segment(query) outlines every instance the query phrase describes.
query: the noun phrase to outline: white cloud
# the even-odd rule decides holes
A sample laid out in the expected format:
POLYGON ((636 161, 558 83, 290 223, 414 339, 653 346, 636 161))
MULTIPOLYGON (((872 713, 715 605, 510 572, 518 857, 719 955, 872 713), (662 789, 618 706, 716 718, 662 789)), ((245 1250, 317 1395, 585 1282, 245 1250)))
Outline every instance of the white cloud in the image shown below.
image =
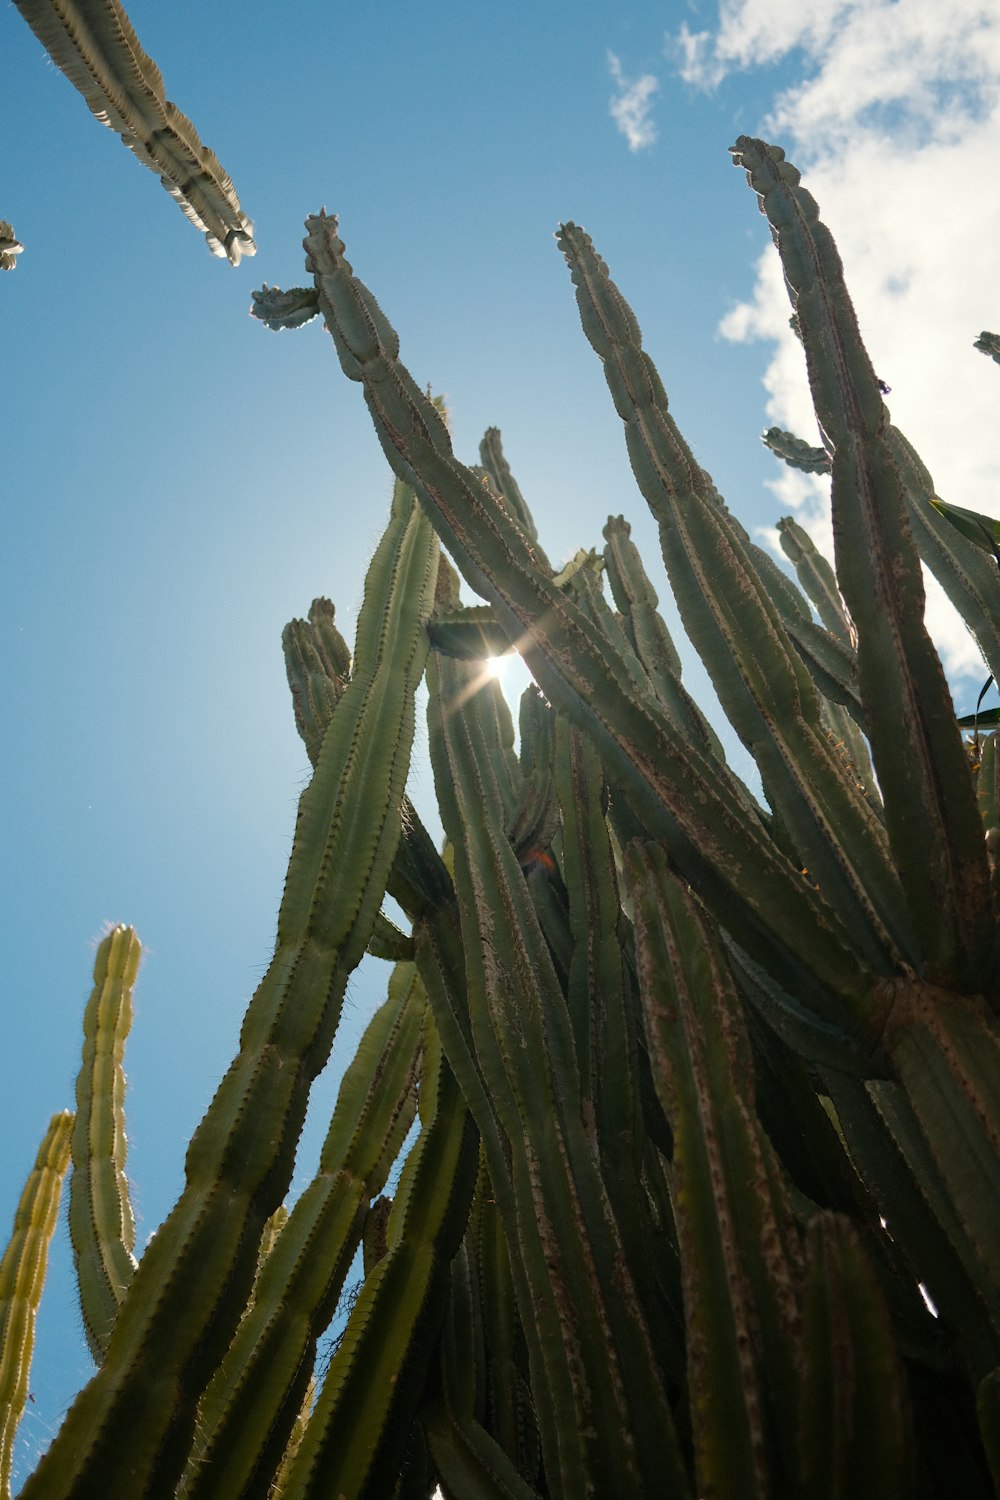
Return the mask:
MULTIPOLYGON (((1000 149, 1000 8, 989 0, 859 0, 722 0, 717 29, 693 34, 684 29, 668 46, 685 81, 714 89, 730 72, 778 62, 799 63, 799 79, 776 95, 766 118, 744 126, 780 141, 803 172, 840 249, 863 335, 878 374, 893 388, 888 400, 893 419, 921 451, 943 497, 968 508, 1000 514, 997 474, 1000 470, 1000 370, 970 346, 982 328, 1000 325, 1000 299, 996 287, 996 246, 1000 241, 1000 197, 995 166, 1000 149)), ((801 349, 788 327, 789 307, 776 255, 770 247, 759 260, 753 296, 727 313, 720 330, 729 338, 771 340, 775 347, 765 378, 769 421, 817 441, 801 349)), ((929 588, 928 620, 950 672, 984 675, 977 649, 935 585, 929 588)), ((822 483, 785 470, 773 487, 783 508, 793 508, 821 543, 830 544, 828 498, 822 483)))
POLYGON ((631 83, 624 75, 619 58, 609 51, 608 56, 609 70, 619 92, 610 101, 609 112, 621 132, 626 138, 631 151, 635 152, 652 145, 657 137, 656 125, 650 117, 652 96, 660 87, 655 75, 647 74, 631 83))

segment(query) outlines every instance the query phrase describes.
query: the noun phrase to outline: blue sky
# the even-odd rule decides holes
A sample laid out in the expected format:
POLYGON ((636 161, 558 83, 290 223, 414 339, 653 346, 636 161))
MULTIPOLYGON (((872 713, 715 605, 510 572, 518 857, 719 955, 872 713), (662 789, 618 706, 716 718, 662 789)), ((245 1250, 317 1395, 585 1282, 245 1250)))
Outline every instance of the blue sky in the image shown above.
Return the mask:
MULTIPOLYGON (((553 230, 566 217, 585 225, 635 309, 685 434, 744 524, 765 530, 791 508, 822 538, 827 524, 822 483, 779 472, 758 436, 774 420, 815 439, 765 223, 726 149, 740 132, 769 134, 802 166, 839 241, 877 368, 893 387, 892 413, 927 456, 945 498, 994 513, 1000 372, 970 347, 980 329, 1000 326, 994 255, 1000 227, 1000 22, 988 0, 958 0, 944 16, 929 0, 735 0, 729 4, 473 4, 259 7, 136 0, 129 13, 172 98, 220 157, 256 227, 257 256, 234 269, 215 258, 156 181, 90 113, 11 6, 0 17, 5 129, 0 211, 26 247, 15 272, 0 276, 6 521, 2 594, 5 817, 4 949, 8 988, 0 1081, 5 1147, 0 1164, 0 1234, 4 1235, 49 1115, 71 1103, 94 945, 105 921, 132 922, 146 947, 128 1056, 130 1167, 141 1246, 181 1188, 184 1147, 234 1049, 244 1007, 269 958, 298 794, 309 765, 292 723, 279 642, 284 622, 327 593, 350 640, 365 567, 386 517, 392 482, 360 397, 319 326, 273 336, 246 316, 253 287, 303 282, 302 219, 322 206, 339 213, 350 259, 399 331, 410 372, 448 398, 457 451, 473 462, 485 427, 497 426, 552 559, 596 543, 609 512, 627 514, 658 578, 656 541, 630 477, 619 423, 582 330, 553 230)), ((20 1478, 90 1369, 76 1314, 65 1227, 57 1235, 19 1457, 20 1478)), ((298 1185, 311 1173, 341 1066, 387 980, 374 959, 356 979, 300 1157, 298 1185)), ((961 632, 935 600, 932 620, 965 708, 985 677, 961 632)), ((431 818, 432 780, 419 746, 411 795, 431 818)), ((687 651, 687 679, 704 701, 703 676, 687 651)))

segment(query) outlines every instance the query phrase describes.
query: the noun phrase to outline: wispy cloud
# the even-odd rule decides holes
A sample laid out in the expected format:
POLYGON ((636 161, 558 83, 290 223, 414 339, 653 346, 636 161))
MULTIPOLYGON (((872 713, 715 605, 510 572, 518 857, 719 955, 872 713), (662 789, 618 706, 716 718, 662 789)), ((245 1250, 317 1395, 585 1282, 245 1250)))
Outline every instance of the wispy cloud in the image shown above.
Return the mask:
MULTIPOLYGON (((996 367, 970 347, 980 330, 1000 322, 994 250, 1000 239, 1000 204, 995 165, 1000 148, 1000 11, 993 0, 954 0, 945 8, 935 0, 722 0, 717 28, 692 34, 685 28, 669 41, 668 51, 687 83, 719 88, 728 73, 774 63, 801 61, 799 80, 775 95, 765 120, 746 120, 743 128, 781 142, 801 170, 838 242, 863 334, 879 375, 891 385, 891 416, 926 458, 942 497, 983 512, 1000 512, 995 478, 1000 462, 996 415, 1000 394, 996 367)), ((720 327, 726 338, 771 340, 775 348, 765 376, 769 420, 817 441, 801 349, 788 327, 789 307, 776 255, 770 247, 757 264, 753 296, 730 311, 720 327)), ((929 588, 928 621, 951 672, 983 673, 978 650, 935 586, 929 588)), ((786 470, 773 486, 783 507, 794 508, 820 541, 830 541, 828 494, 822 482, 786 470)))
POLYGON ((614 53, 608 52, 609 69, 618 92, 610 101, 609 111, 618 128, 628 141, 629 149, 635 152, 652 145, 657 137, 656 125, 650 117, 652 97, 660 87, 655 75, 647 74, 634 81, 629 81, 624 74, 618 57, 614 53))

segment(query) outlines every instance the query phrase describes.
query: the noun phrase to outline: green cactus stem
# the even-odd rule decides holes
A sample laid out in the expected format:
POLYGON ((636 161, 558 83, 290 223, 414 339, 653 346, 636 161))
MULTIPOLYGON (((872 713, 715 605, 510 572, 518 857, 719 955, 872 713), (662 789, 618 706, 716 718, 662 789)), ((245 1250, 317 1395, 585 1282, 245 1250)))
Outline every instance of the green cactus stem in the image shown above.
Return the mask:
POLYGON ((727 769, 699 754, 652 699, 640 699, 630 690, 631 668, 568 595, 540 567, 532 546, 478 479, 454 458, 446 426, 398 359, 398 341, 385 316, 346 262, 334 219, 321 214, 307 220, 308 263, 314 274, 324 317, 348 377, 363 382, 377 430, 391 464, 406 481, 416 479, 418 494, 471 586, 493 602, 505 630, 550 700, 561 705, 598 744, 613 775, 648 827, 668 840, 674 857, 745 946, 784 972, 788 982, 827 1015, 833 1008, 841 1024, 869 1031, 879 1026, 870 977, 829 905, 760 827, 734 812, 744 801, 727 769))
POLYGON ((807 1228, 803 1321, 804 1370, 799 1400, 803 1493, 807 1500, 903 1500, 913 1479, 905 1411, 904 1377, 889 1315, 874 1274, 849 1218, 827 1213, 814 1216, 807 1228))
POLYGON ((0 1500, 10 1500, 14 1438, 28 1395, 36 1318, 44 1284, 50 1242, 56 1226, 63 1180, 69 1163, 73 1115, 66 1111, 53 1116, 16 1209, 12 1236, 0 1264, 0 1500))
POLYGON ((202 144, 192 123, 165 95, 161 72, 144 51, 119 0, 15 0, 19 10, 58 67, 83 96, 90 110, 104 124, 116 131, 138 160, 155 172, 190 221, 203 231, 212 254, 227 258, 232 265, 255 253, 252 224, 242 211, 232 183, 213 152, 202 144))
POLYGON ((393 972, 387 999, 374 1015, 344 1076, 317 1173, 294 1206, 261 1267, 252 1303, 200 1404, 196 1439, 177 1500, 221 1500, 225 1497, 266 1496, 276 1466, 286 1452, 308 1388, 318 1337, 330 1320, 359 1245, 368 1205, 382 1190, 416 1112, 416 1093, 426 999, 411 964, 402 964, 393 972))
POLYGON ((83 1060, 76 1087, 77 1112, 72 1141, 73 1170, 70 1182, 69 1222, 85 1332, 94 1363, 101 1364, 118 1310, 134 1274, 134 1221, 125 1169, 127 1146, 124 1111, 125 1077, 122 1063, 126 1039, 132 1023, 132 991, 141 958, 141 946, 133 928, 118 925, 101 940, 95 960, 93 990, 85 1012, 83 1060))
POLYGON ((863 345, 833 238, 820 220, 816 204, 779 148, 742 136, 732 148, 736 164, 743 166, 770 223, 801 334, 817 419, 833 450, 832 505, 838 582, 857 632, 859 677, 874 765, 884 797, 888 838, 926 960, 928 976, 942 985, 977 990, 986 979, 993 957, 993 922, 985 857, 972 788, 944 672, 924 625, 924 591, 918 558, 906 512, 904 488, 887 440, 888 418, 878 380, 863 345))
POLYGON ((407 1157, 386 1226, 386 1252, 369 1268, 285 1479, 285 1500, 324 1500, 328 1495, 377 1496, 387 1494, 404 1461, 407 1438, 415 1417, 446 1306, 450 1264, 464 1233, 476 1177, 478 1138, 463 1097, 447 1063, 430 1012, 424 1012, 423 1071, 419 1091, 420 1135, 407 1157))
POLYGON ((369 941, 399 839, 401 808, 414 725, 414 695, 427 651, 425 623, 432 602, 437 562, 436 540, 411 495, 397 492, 389 527, 370 565, 357 633, 354 674, 329 722, 312 779, 302 795, 272 961, 251 1002, 241 1031, 240 1050, 189 1145, 186 1190, 144 1254, 111 1336, 104 1366, 80 1395, 24 1493, 49 1500, 128 1494, 130 1498, 164 1493, 176 1482, 192 1438, 196 1404, 229 1342, 249 1296, 263 1224, 287 1192, 311 1083, 328 1056, 348 979, 369 941))
POLYGON ((791 467, 810 474, 829 474, 831 470, 830 456, 825 448, 812 446, 804 440, 785 430, 772 426, 762 434, 762 441, 766 447, 791 467))
POLYGON ((801 1353, 800 1287, 802 1251, 782 1170, 753 1110, 753 1071, 738 1001, 722 952, 691 897, 669 872, 663 852, 654 845, 632 843, 626 852, 625 871, 636 920, 637 969, 655 1077, 674 1137, 671 1189, 682 1261, 691 1414, 698 1493, 741 1500, 794 1491, 798 1465, 794 1411, 801 1353))
POLYGON ((17 264, 17 256, 23 252, 24 247, 16 237, 10 223, 6 221, 0 221, 0 269, 5 271, 15 269, 17 264))
POLYGON ((650 1335, 622 1250, 622 1242, 588 1136, 586 1099, 567 1005, 520 868, 506 834, 504 812, 505 746, 512 737, 495 684, 470 692, 474 667, 439 657, 429 664, 431 756, 444 826, 454 846, 473 1043, 485 1085, 510 1150, 510 1172, 517 1202, 518 1246, 532 1301, 520 1304, 531 1355, 533 1388, 546 1387, 559 1416, 554 1426, 559 1449, 546 1451, 546 1475, 562 1496, 578 1493, 584 1475, 598 1488, 616 1485, 639 1492, 668 1474, 682 1495, 687 1485, 650 1335), (596 1315, 582 1320, 575 1311, 585 1299, 596 1315))

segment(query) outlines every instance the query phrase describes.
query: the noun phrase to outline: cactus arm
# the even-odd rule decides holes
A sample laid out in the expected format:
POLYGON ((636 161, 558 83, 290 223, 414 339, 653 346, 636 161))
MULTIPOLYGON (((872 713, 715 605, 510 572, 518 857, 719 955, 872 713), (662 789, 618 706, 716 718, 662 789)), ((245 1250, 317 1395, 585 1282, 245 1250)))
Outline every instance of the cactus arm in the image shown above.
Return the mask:
POLYGON ((395 504, 389 527, 370 565, 358 627, 354 675, 329 724, 313 778, 302 794, 278 926, 275 955, 248 1008, 237 1054, 188 1148, 186 1190, 144 1254, 110 1340, 105 1365, 78 1397, 25 1492, 52 1500, 118 1491, 136 1497, 165 1490, 179 1475, 190 1442, 196 1404, 246 1307, 262 1225, 287 1191, 311 1083, 328 1056, 349 975, 365 952, 399 838, 400 812, 414 725, 414 696, 427 652, 425 624, 433 594, 438 549, 432 531, 414 503, 395 504))
POLYGON ((657 608, 658 599, 645 571, 638 550, 631 539, 631 529, 624 517, 610 517, 604 531, 606 542, 604 557, 614 601, 623 618, 630 643, 647 674, 657 696, 671 716, 704 752, 724 762, 725 757, 721 741, 696 704, 681 684, 681 660, 657 608))
MULTIPOLYGON (((306 620, 294 619, 283 630, 282 642, 297 727, 314 767, 332 713, 350 677, 351 654, 334 624, 334 608, 328 599, 315 599, 306 620)), ((403 798, 401 839, 386 888, 411 917, 453 898, 450 878, 435 847, 408 797, 403 798)), ((407 491, 398 481, 394 491, 394 504, 402 504, 407 491)), ((441 559, 439 580, 447 564, 441 559)))
POLYGON ((976 1267, 976 1256, 948 1198, 943 1180, 907 1099, 898 1088, 881 1084, 866 1086, 832 1071, 823 1073, 823 1087, 830 1098, 849 1153, 909 1267, 914 1281, 925 1286, 946 1327, 957 1332, 968 1367, 981 1373, 1000 1360, 1000 1339, 992 1327, 987 1306, 966 1266, 976 1267))
POLYGON ((773 453, 791 467, 810 474, 829 474, 831 470, 830 456, 825 448, 812 446, 804 440, 785 430, 772 426, 762 434, 762 441, 773 453))
POLYGON ((99 944, 94 967, 94 988, 85 1012, 83 1061, 76 1087, 77 1114, 72 1139, 73 1170, 70 1182, 69 1222, 85 1332, 94 1363, 102 1363, 111 1329, 134 1272, 134 1222, 125 1170, 127 1143, 124 1114, 125 1078, 122 1062, 125 1043, 132 1021, 132 991, 141 958, 141 945, 132 927, 117 926, 99 944))
POLYGON ((943 512, 934 490, 932 477, 907 440, 894 428, 889 429, 890 444, 906 488, 909 516, 920 555, 938 580, 979 646, 994 678, 1000 679, 1000 578, 994 553, 997 543, 993 530, 997 523, 990 517, 987 531, 972 513, 965 513, 962 526, 954 524, 952 507, 943 512))
POLYGON ((372 935, 368 945, 368 953, 394 963, 412 960, 414 956, 412 935, 404 931, 394 924, 383 912, 379 912, 376 917, 372 935))
POLYGON ((36 1319, 45 1279, 49 1247, 56 1225, 63 1180, 69 1163, 73 1115, 68 1110, 52 1117, 16 1210, 12 1236, 0 1263, 0 1500, 10 1500, 10 1486, 16 1430, 27 1399, 36 1319))
POLYGON ((497 782, 496 721, 482 694, 469 697, 470 668, 446 658, 430 662, 431 754, 445 829, 454 844, 473 1038, 485 1081, 510 1147, 522 1253, 533 1299, 521 1320, 537 1324, 545 1366, 533 1366, 533 1388, 547 1387, 567 1407, 557 1425, 560 1452, 546 1454, 546 1474, 569 1494, 586 1492, 585 1474, 598 1489, 617 1482, 624 1491, 670 1472, 682 1490, 685 1482, 648 1334, 584 1125, 582 1089, 569 1015, 520 870, 504 830, 502 793, 497 782), (581 1320, 574 1311, 584 1299, 597 1305, 597 1316, 581 1320))
MULTIPOLYGON (((793 564, 802 587, 816 609, 826 630, 827 651, 822 654, 824 666, 834 680, 821 681, 812 662, 810 668, 818 685, 828 698, 826 713, 835 734, 843 741, 863 783, 869 788, 875 785, 866 742, 864 709, 858 691, 854 629, 843 603, 832 567, 815 546, 808 534, 790 516, 779 521, 777 527, 782 548, 793 564), (844 670, 839 674, 830 659, 833 641, 840 641, 844 670)), ((806 643, 792 628, 791 633, 799 649, 804 651, 806 643)), ((820 634, 814 627, 809 643, 814 645, 820 634)))
POLYGON ((955 1224, 957 1249, 966 1250, 966 1267, 989 1311, 994 1329, 1000 1334, 1000 1042, 995 1021, 980 997, 958 996, 923 983, 899 981, 899 998, 893 1011, 886 1040, 899 1078, 944 1182, 955 1224))
POLYGON ((978 351, 990 357, 1000 364, 1000 335, 987 331, 983 331, 973 345, 978 351))
POLYGON ((836 248, 811 196, 799 187, 799 175, 778 149, 742 136, 733 149, 736 162, 744 167, 770 223, 801 332, 817 420, 833 451, 832 497, 837 571, 842 594, 858 633, 859 676, 875 768, 884 798, 889 839, 933 981, 975 990, 990 962, 994 927, 981 829, 951 699, 941 665, 924 626, 924 593, 919 563, 906 513, 903 485, 886 436, 887 416, 874 371, 861 341, 836 248))
POLYGON ((438 615, 428 625, 431 642, 436 650, 468 660, 499 656, 511 652, 510 642, 489 605, 463 608, 438 615))
POLYGON ((803 1342, 804 1366, 799 1405, 803 1490, 806 1500, 902 1500, 912 1476, 908 1453, 903 1382, 891 1321, 872 1268, 848 1217, 824 1212, 811 1219, 806 1235, 806 1265, 803 1298, 803 1342))
POLYGON ((190 120, 166 99, 161 73, 143 50, 119 0, 16 0, 19 10, 59 68, 83 96, 93 115, 114 130, 142 163, 158 173, 162 182, 186 215, 205 235, 211 251, 237 265, 243 255, 254 255, 253 226, 242 211, 233 185, 213 152, 202 145, 190 120))
POLYGON ((839 590, 833 568, 816 546, 807 532, 791 516, 778 520, 777 527, 781 547, 795 568, 798 579, 827 630, 852 647, 855 643, 853 629, 839 590))
POLYGON ((329 1322, 358 1247, 369 1202, 381 1192, 415 1114, 415 1089, 426 1000, 411 963, 394 969, 388 997, 372 1019, 345 1074, 316 1175, 297 1202, 260 1269, 254 1299, 199 1406, 198 1436, 178 1492, 178 1500, 226 1500, 267 1494, 274 1468, 285 1452, 310 1377, 318 1337, 329 1322))
POLYGON ((666 1324, 657 1287, 660 1272, 648 1233, 648 1198, 641 1177, 646 1141, 638 1066, 640 1020, 632 994, 621 936, 623 918, 614 853, 604 811, 607 793, 598 754, 587 738, 558 715, 555 728, 556 778, 563 818, 561 866, 566 878, 573 945, 568 981, 568 1000, 580 1067, 583 1116, 595 1139, 603 1177, 619 1228, 625 1257, 631 1269, 662 1367, 669 1368, 673 1351, 682 1345, 682 1328, 666 1324))
POLYGON ((472 1293, 482 1326, 486 1368, 486 1409, 482 1416, 494 1438, 509 1456, 515 1459, 524 1473, 536 1474, 534 1465, 525 1470, 526 1373, 523 1332, 518 1319, 515 1281, 503 1223, 492 1180, 484 1170, 467 1241, 472 1271, 472 1293))
MULTIPOLYGON (((476 1305, 469 1239, 477 1243, 481 1190, 488 1189, 490 1179, 481 1172, 464 1248, 452 1262, 449 1304, 438 1347, 437 1378, 430 1382, 419 1413, 438 1472, 450 1493, 482 1495, 483 1500, 537 1500, 537 1494, 512 1462, 511 1451, 516 1452, 516 1444, 507 1451, 483 1425, 486 1375, 481 1321, 488 1312, 487 1292, 476 1305)), ((492 1376, 492 1359, 488 1367, 492 1376)))
POLYGON ((490 1434, 468 1414, 456 1412, 441 1396, 426 1399, 421 1411, 430 1451, 439 1475, 449 1494, 476 1496, 476 1500, 538 1500, 537 1492, 526 1482, 490 1434))
POLYGON ((694 1453, 699 1492, 740 1499, 787 1490, 798 1463, 792 1456, 799 1336, 797 1293, 800 1252, 780 1171, 754 1114, 751 1064, 737 999, 720 953, 690 897, 668 872, 661 850, 634 842, 626 852, 626 883, 634 906, 639 980, 655 1076, 673 1133, 672 1192, 682 1263, 694 1453))
POLYGON ((557 236, 570 268, 584 331, 603 364, 606 380, 625 429, 626 442, 637 483, 658 523, 664 560, 687 634, 699 651, 731 724, 757 762, 769 801, 788 827, 792 845, 826 897, 852 931, 866 962, 887 972, 902 964, 915 964, 920 952, 881 821, 833 752, 821 720, 820 699, 782 621, 790 612, 806 625, 807 606, 775 564, 753 548, 723 506, 672 419, 663 385, 642 345, 637 322, 584 231, 567 222, 557 236))
POLYGON ((337 702, 349 680, 351 662, 350 653, 334 622, 334 606, 326 598, 317 598, 312 603, 307 620, 292 619, 282 632, 282 645, 297 728, 305 744, 311 763, 315 766, 324 734, 337 702))
POLYGON ((251 315, 273 331, 281 331, 302 326, 318 316, 319 311, 318 302, 314 288, 295 288, 284 291, 277 287, 268 287, 265 282, 260 289, 252 292, 251 315))
POLYGON ((368 1272, 286 1478, 285 1500, 317 1500, 328 1495, 383 1495, 399 1470, 411 1425, 416 1414, 446 1302, 450 1264, 464 1233, 476 1177, 478 1141, 466 1104, 444 1056, 430 1014, 425 1014, 424 1066, 419 1103, 421 1134, 406 1160, 387 1226, 387 1252, 368 1272))
POLYGON ((486 432, 480 446, 480 456, 482 464, 504 501, 507 510, 536 547, 539 545, 537 531, 532 516, 503 452, 499 428, 491 427, 486 432))
POLYGON ((350 270, 332 218, 317 215, 307 221, 308 264, 316 279, 322 311, 347 376, 362 382, 377 431, 392 467, 409 481, 419 472, 418 494, 471 586, 493 602, 502 624, 551 701, 559 703, 597 741, 613 775, 641 811, 649 830, 666 837, 678 862, 740 939, 795 976, 794 984, 810 988, 816 1006, 828 1005, 822 990, 844 996, 857 1025, 868 1026, 870 984, 832 912, 788 861, 776 852, 766 834, 735 813, 728 772, 696 751, 649 699, 638 700, 627 690, 628 670, 571 599, 539 569, 531 547, 479 481, 453 459, 446 427, 398 360, 398 340, 378 306, 350 270))
POLYGON ((994 546, 1000 542, 1000 519, 946 503, 934 494, 932 478, 909 444, 896 429, 891 429, 894 441, 900 444, 907 455, 911 455, 919 467, 920 487, 929 498, 935 510, 955 528, 978 547, 994 556, 994 546))
POLYGON ((11 270, 16 268, 18 255, 23 252, 24 247, 16 237, 11 224, 7 221, 0 221, 0 270, 11 270))

